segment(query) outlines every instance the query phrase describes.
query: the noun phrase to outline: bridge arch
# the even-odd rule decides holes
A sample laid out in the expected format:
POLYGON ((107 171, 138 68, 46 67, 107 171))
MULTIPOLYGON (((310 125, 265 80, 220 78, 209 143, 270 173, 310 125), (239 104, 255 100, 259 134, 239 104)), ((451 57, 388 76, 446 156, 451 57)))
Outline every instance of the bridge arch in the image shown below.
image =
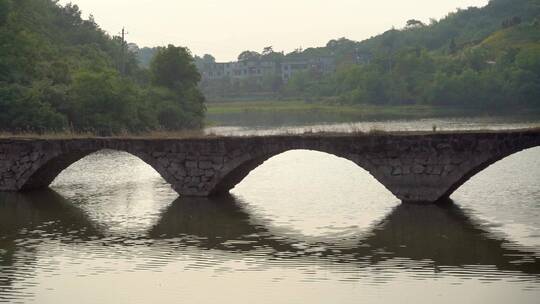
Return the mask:
POLYGON ((19 180, 17 181, 19 189, 24 191, 40 189, 48 187, 60 173, 77 161, 99 150, 92 149, 90 150, 70 151, 42 157, 36 160, 32 165, 31 169, 22 174, 19 180))
POLYGON ((27 191, 46 188, 50 186, 53 182, 63 171, 67 169, 75 163, 90 155, 103 151, 114 151, 126 153, 138 159, 148 165, 160 175, 168 183, 174 182, 169 177, 167 171, 156 161, 144 153, 136 153, 120 149, 114 149, 104 148, 102 149, 74 150, 56 154, 35 161, 30 170, 27 171, 20 177, 18 186, 20 190, 27 191))
POLYGON ((308 152, 316 152, 333 156, 341 160, 349 162, 364 170, 389 192, 392 192, 385 184, 381 174, 367 161, 357 155, 344 153, 330 149, 300 148, 293 148, 276 151, 272 153, 264 153, 257 155, 251 155, 242 157, 228 163, 224 167, 221 172, 217 177, 213 187, 210 191, 210 195, 216 196, 226 194, 245 179, 250 173, 261 166, 266 162, 278 156, 283 155, 289 152, 301 151, 308 152))
POLYGON ((494 165, 509 158, 510 157, 525 151, 534 150, 540 152, 540 144, 523 147, 513 149, 509 149, 500 153, 490 155, 481 161, 479 161, 472 166, 463 168, 463 170, 449 183, 448 188, 444 194, 443 194, 442 198, 448 198, 461 187, 474 177, 485 170, 494 165))

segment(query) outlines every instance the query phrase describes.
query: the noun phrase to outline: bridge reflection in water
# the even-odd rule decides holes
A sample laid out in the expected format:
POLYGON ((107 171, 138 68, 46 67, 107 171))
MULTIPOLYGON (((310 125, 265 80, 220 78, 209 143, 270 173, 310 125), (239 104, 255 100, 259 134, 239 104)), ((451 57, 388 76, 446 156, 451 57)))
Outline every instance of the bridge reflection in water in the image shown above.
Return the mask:
POLYGON ((267 253, 278 259, 313 257, 323 260, 362 265, 374 265, 396 258, 417 261, 430 261, 434 271, 441 271, 443 267, 461 267, 469 265, 479 265, 492 266, 501 271, 515 271, 540 277, 540 260, 535 253, 489 233, 478 225, 458 206, 451 201, 434 205, 400 204, 379 223, 366 233, 356 237, 358 242, 350 246, 350 241, 330 243, 320 242, 303 243, 303 246, 295 246, 300 240, 272 234, 263 224, 258 224, 246 210, 240 206, 235 197, 230 196, 223 198, 208 199, 202 198, 180 199, 171 204, 158 223, 150 231, 149 236, 153 239, 190 237, 200 240, 196 245, 204 248, 238 252, 262 249, 273 249, 267 253))
POLYGON ((217 198, 179 198, 164 211, 159 220, 144 233, 137 235, 111 235, 103 225, 92 220, 84 211, 52 190, 23 194, 0 194, 0 265, 3 270, 0 274, 0 294, 9 294, 13 281, 26 276, 35 269, 37 251, 44 251, 58 243, 84 246, 109 256, 123 246, 136 246, 153 247, 157 250, 165 249, 170 254, 183 255, 181 248, 209 250, 226 253, 234 257, 238 255, 250 255, 262 257, 261 261, 274 261, 301 260, 306 263, 323 264, 328 267, 360 269, 367 267, 383 267, 387 263, 405 270, 421 269, 424 276, 436 277, 440 274, 475 277, 482 276, 493 280, 519 277, 523 280, 536 283, 540 282, 540 261, 538 252, 524 248, 486 230, 465 211, 451 201, 429 206, 421 205, 401 204, 394 209, 381 221, 365 233, 344 239, 305 242, 301 236, 295 237, 273 233, 266 223, 247 211, 242 202, 232 196, 217 198), (116 248, 108 252, 108 247, 116 248))

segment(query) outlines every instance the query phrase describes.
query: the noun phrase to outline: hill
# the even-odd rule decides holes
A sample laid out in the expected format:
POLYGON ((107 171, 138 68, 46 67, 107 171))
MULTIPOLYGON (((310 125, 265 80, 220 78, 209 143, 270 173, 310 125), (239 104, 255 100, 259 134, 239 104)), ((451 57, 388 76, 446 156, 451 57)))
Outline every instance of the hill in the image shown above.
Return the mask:
MULTIPOLYGON (((235 98, 270 98, 303 99, 309 101, 324 101, 339 104, 366 104, 385 105, 422 104, 491 109, 502 107, 540 106, 540 73, 537 68, 540 57, 540 0, 491 0, 486 6, 461 9, 450 13, 440 20, 431 20, 428 25, 411 18, 402 29, 391 29, 381 34, 359 42, 343 38, 331 40, 323 47, 310 48, 285 54, 268 47, 263 52, 245 51, 239 55, 239 60, 273 62, 277 73, 281 72, 280 66, 288 60, 309 63, 331 58, 336 66, 335 73, 307 68, 297 70, 292 78, 283 78, 281 74, 247 78, 203 79, 201 89, 215 100, 235 98)), ((210 55, 196 58, 199 66, 210 66, 213 72, 214 57, 210 55)), ((147 62, 149 52, 144 52, 146 56, 140 62, 147 62)))
POLYGON ((450 14, 445 18, 427 25, 411 19, 406 28, 399 30, 393 29, 383 34, 361 42, 355 42, 345 39, 330 41, 326 47, 306 50, 305 54, 312 56, 333 52, 341 63, 334 75, 322 76, 307 72, 297 74, 289 83, 283 92, 290 96, 301 96, 310 100, 324 99, 347 104, 416 104, 449 105, 463 107, 474 107, 486 110, 509 107, 540 107, 540 27, 538 19, 540 15, 540 0, 492 0, 486 7, 461 10, 450 14))
POLYGON ((540 16, 540 0, 491 0, 484 8, 472 7, 449 13, 446 17, 439 20, 432 19, 428 25, 412 18, 403 29, 391 29, 380 35, 358 42, 343 38, 329 41, 325 47, 306 49, 303 53, 307 55, 328 55, 335 54, 342 62, 356 54, 368 54, 372 56, 381 51, 393 51, 406 48, 417 47, 432 51, 447 52, 452 41, 459 49, 479 43, 501 28, 504 23, 511 23, 512 19, 517 17, 521 23, 530 23, 540 16))

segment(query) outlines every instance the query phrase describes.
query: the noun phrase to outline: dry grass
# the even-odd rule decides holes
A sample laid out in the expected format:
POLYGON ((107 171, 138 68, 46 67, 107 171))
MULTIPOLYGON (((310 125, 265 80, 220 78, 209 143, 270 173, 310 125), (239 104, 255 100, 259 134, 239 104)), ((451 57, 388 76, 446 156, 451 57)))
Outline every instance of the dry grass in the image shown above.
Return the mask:
POLYGON ((70 131, 54 132, 38 133, 26 132, 18 133, 0 132, 0 139, 37 139, 35 138, 44 139, 78 139, 101 138, 115 138, 120 139, 135 138, 169 139, 176 138, 190 138, 213 137, 217 135, 211 133, 207 134, 202 130, 185 130, 181 131, 152 131, 137 133, 122 132, 120 133, 108 136, 103 136, 90 132, 74 132, 70 131))
POLYGON ((371 128, 368 133, 370 135, 380 135, 388 133, 387 131, 380 129, 377 127, 375 126, 371 128))
POLYGON ((12 138, 17 139, 32 139, 36 138, 57 139, 61 139, 84 138, 89 138, 98 137, 94 134, 89 132, 87 133, 79 133, 68 131, 64 131, 60 132, 48 132, 44 133, 22 132, 15 133, 7 132, 0 132, 0 139, 8 139, 12 138))
POLYGON ((203 130, 163 131, 153 131, 135 134, 131 133, 123 133, 110 136, 100 136, 93 133, 59 132, 53 132, 40 134, 38 133, 16 133, 0 132, 0 139, 49 139, 53 140, 86 139, 95 139, 99 138, 118 139, 188 139, 226 137, 268 137, 291 136, 370 136, 397 135, 415 135, 438 134, 473 133, 489 133, 540 132, 540 127, 536 127, 524 129, 496 130, 460 130, 456 131, 448 130, 443 131, 439 129, 432 131, 388 131, 380 129, 375 126, 368 131, 363 131, 357 128, 353 128, 347 132, 335 132, 317 128, 313 128, 306 130, 302 133, 294 132, 287 130, 281 133, 269 135, 253 135, 235 136, 221 135, 213 133, 208 133, 203 130))

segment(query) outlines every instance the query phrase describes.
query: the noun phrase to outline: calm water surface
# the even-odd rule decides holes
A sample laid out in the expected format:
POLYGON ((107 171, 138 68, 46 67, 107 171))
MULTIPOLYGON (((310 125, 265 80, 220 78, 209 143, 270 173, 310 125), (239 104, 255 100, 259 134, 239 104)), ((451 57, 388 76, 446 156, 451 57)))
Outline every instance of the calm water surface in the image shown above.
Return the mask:
MULTIPOLYGON (((179 197, 151 167, 129 154, 112 151, 102 151, 87 157, 68 168, 55 181, 51 190, 24 194, 0 194, 0 302, 17 303, 196 303, 538 303, 540 290, 540 148, 534 148, 514 155, 497 163, 474 177, 452 196, 453 203, 425 206, 400 204, 396 198, 365 171, 349 161, 314 151, 291 151, 272 158, 254 171, 224 199, 192 199, 179 197)), ((431 128, 431 122, 415 121, 407 124, 431 128)), ((507 127, 521 127, 520 123, 508 123, 507 127)), ((485 124, 495 129, 503 124, 485 124)), ((233 132, 230 128, 211 131, 233 132)), ((457 129, 467 127, 456 123, 457 129)), ((400 128, 391 124, 387 128, 400 128)))

